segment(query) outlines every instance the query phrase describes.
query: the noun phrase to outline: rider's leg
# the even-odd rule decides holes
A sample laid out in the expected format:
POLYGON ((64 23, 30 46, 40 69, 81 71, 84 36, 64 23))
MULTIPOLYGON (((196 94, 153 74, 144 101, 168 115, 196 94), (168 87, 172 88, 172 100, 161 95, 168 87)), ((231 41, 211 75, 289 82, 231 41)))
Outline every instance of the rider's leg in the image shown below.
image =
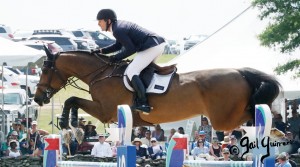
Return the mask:
POLYGON ((136 92, 136 98, 137 96, 136 103, 135 110, 141 111, 147 113, 149 113, 151 109, 151 108, 148 103, 148 101, 146 95, 146 91, 145 87, 143 83, 139 77, 140 76, 134 75, 131 81, 132 85, 132 86, 136 92))
POLYGON ((147 113, 151 112, 150 111, 150 108, 148 104, 148 102, 144 85, 140 79, 139 76, 140 72, 146 67, 159 56, 163 53, 165 45, 165 43, 164 43, 157 46, 153 47, 141 52, 138 52, 136 56, 132 62, 129 65, 127 69, 127 73, 128 77, 132 83, 133 87, 134 90, 135 88, 136 94, 138 99, 136 100, 141 103, 140 104, 138 103, 136 107, 137 110, 141 111, 141 110, 147 113), (145 107, 146 106, 147 106, 149 107, 145 107))

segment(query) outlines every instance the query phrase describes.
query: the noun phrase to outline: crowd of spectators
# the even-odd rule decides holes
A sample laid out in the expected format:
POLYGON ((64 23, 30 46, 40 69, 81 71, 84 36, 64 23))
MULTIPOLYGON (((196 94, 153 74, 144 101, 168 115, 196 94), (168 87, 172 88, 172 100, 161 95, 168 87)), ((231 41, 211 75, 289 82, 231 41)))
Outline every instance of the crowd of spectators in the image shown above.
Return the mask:
POLYGON ((26 120, 15 120, 12 124, 12 128, 9 132, 5 139, 7 140, 1 140, 1 150, 0 154, 1 156, 16 157, 23 155, 34 156, 38 156, 42 155, 44 147, 42 137, 49 134, 46 130, 38 129, 38 125, 37 121, 30 121, 28 125, 29 129, 26 133, 25 129, 26 125, 26 120))

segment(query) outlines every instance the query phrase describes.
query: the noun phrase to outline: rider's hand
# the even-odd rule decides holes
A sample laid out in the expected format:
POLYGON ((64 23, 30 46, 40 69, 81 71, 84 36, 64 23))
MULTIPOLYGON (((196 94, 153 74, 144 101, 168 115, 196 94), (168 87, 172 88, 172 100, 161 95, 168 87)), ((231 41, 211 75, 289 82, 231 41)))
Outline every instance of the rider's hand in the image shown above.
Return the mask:
POLYGON ((115 56, 111 56, 110 55, 109 60, 111 63, 115 63, 118 62, 118 61, 115 56))
POLYGON ((101 49, 94 49, 96 50, 91 50, 91 54, 96 54, 101 53, 101 49))

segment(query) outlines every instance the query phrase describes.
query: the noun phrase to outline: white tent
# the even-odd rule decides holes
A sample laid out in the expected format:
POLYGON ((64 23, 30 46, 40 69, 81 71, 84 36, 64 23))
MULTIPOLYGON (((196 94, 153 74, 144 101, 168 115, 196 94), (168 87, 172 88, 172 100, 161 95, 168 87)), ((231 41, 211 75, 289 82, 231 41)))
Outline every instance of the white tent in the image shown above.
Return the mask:
POLYGON ((34 49, 26 46, 20 43, 14 42, 10 40, 0 37, 0 62, 1 66, 5 61, 9 66, 27 66, 29 62, 35 62, 43 56, 45 55, 45 52, 34 49))
MULTIPOLYGON (((12 66, 27 66, 28 68, 28 63, 33 62, 35 62, 43 56, 45 55, 45 52, 34 49, 26 46, 20 43, 14 42, 10 40, 5 39, 1 37, 0 38, 0 65, 3 65, 4 61, 7 65, 12 66)), ((7 121, 3 121, 6 119, 3 119, 1 127, 5 127, 5 124, 9 125, 9 122, 5 123, 7 121)), ((10 126, 6 126, 6 134, 8 131, 10 126)), ((28 109, 28 105, 26 102, 26 110, 28 109)), ((0 113, 3 117, 5 115, 4 113, 0 113)), ((4 128, 0 129, 4 132, 4 128)), ((3 103, 0 108, 3 108, 3 103)), ((27 83, 27 79, 26 77, 26 81, 27 83)), ((1 97, 4 98, 4 96, 1 97)), ((28 101, 28 99, 25 100, 28 101)))
MULTIPOLYGON (((257 38, 257 35, 262 32, 267 25, 267 23, 261 21, 258 17, 259 12, 256 9, 250 8, 239 17, 215 34, 211 36, 206 40, 190 49, 185 53, 177 57, 166 64, 177 64, 178 72, 181 73, 204 69, 219 68, 230 68, 251 67, 266 72, 270 74, 274 74, 273 70, 278 64, 282 64, 291 58, 300 58, 300 54, 293 53, 295 55, 282 54, 277 51, 260 46, 260 42, 257 38)), ((289 90, 280 94, 280 97, 284 97, 290 99, 299 97, 300 87, 300 81, 291 79, 290 75, 286 75, 284 76, 276 76, 280 81, 283 86, 284 90, 289 90)), ((184 127, 188 121, 186 120, 160 125, 164 128, 183 126, 184 127)), ((281 111, 284 109, 283 101, 278 99, 273 103, 273 107, 281 111)), ((196 117, 191 120, 196 121, 197 125, 200 121, 200 117, 196 117)))
MULTIPOLYGON (((300 57, 299 51, 298 54, 294 53, 294 55, 283 54, 277 51, 260 46, 260 42, 257 38, 257 35, 267 26, 267 22, 262 22, 258 17, 259 12, 252 8, 250 8, 238 18, 209 38, 201 43, 200 43, 185 53, 170 61, 169 64, 177 64, 178 71, 179 73, 203 69, 218 68, 230 68, 251 67, 274 75, 273 71, 278 64, 282 64, 289 59, 298 57, 299 59, 300 57)), ((291 80, 289 76, 278 76, 285 90, 300 90, 300 81, 291 80)))

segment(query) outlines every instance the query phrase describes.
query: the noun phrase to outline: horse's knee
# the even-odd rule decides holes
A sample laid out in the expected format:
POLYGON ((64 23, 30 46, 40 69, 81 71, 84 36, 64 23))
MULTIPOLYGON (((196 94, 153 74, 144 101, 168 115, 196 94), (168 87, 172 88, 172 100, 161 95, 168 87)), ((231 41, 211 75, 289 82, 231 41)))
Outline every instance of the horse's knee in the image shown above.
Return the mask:
POLYGON ((77 103, 78 97, 73 96, 69 98, 65 101, 64 106, 65 104, 65 106, 70 108, 73 107, 77 107, 77 103))

